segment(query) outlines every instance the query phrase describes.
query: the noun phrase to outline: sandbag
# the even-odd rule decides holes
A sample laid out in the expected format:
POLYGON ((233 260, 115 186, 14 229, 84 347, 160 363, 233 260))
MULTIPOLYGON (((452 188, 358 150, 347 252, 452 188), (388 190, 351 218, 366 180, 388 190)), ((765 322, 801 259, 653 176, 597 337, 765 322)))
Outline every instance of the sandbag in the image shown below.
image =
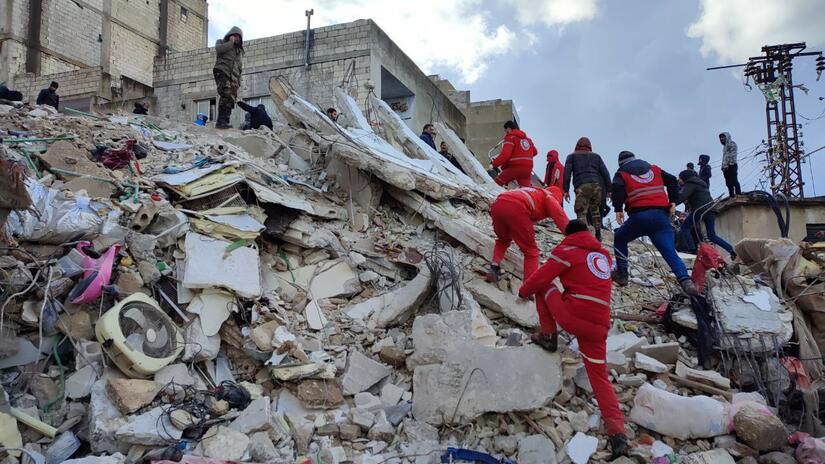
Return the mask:
POLYGON ((729 405, 706 396, 685 397, 662 390, 647 383, 640 387, 634 399, 634 404, 629 417, 634 423, 661 434, 682 440, 713 437, 729 433, 729 405), (684 412, 690 410, 690 415, 684 412), (682 419, 673 420, 678 417, 682 419))

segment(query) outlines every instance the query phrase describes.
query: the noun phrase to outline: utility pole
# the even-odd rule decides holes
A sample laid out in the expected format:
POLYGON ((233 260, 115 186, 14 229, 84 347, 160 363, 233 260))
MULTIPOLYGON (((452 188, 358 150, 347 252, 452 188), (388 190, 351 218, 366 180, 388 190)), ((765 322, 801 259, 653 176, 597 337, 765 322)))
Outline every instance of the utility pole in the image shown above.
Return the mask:
POLYGON ((792 76, 793 59, 797 57, 816 56, 817 81, 825 67, 825 59, 820 52, 805 52, 806 43, 799 43, 775 45, 762 47, 763 55, 749 58, 748 63, 709 68, 709 70, 739 67, 745 67, 744 72, 746 83, 752 79, 765 96, 768 140, 767 159, 767 167, 772 193, 783 193, 787 198, 804 198, 804 185, 801 167, 804 151, 799 132, 800 125, 796 123, 796 111, 794 99, 794 86, 792 76))

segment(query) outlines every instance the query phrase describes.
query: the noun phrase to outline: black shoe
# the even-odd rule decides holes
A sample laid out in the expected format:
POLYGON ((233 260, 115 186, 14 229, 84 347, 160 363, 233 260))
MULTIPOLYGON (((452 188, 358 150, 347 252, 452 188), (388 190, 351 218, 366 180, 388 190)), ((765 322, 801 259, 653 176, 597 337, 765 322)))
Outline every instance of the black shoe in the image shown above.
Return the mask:
POLYGON ((500 276, 500 267, 496 265, 491 265, 490 269, 487 273, 485 279, 489 283, 498 283, 500 276))
POLYGON ((594 234, 597 240, 601 243, 602 241, 601 228, 597 228, 595 231, 595 234, 594 234))
POLYGON ((222 121, 218 121, 215 127, 218 129, 228 129, 232 128, 232 125, 228 122, 222 121))
POLYGON ((538 332, 531 335, 531 339, 533 343, 552 353, 556 352, 558 348, 558 336, 557 332, 550 335, 538 332))
POLYGON ((627 272, 623 272, 616 270, 618 271, 613 271, 611 276, 613 281, 616 285, 620 287, 624 287, 628 284, 629 278, 627 272))
POLYGON ((611 456, 611 461, 627 455, 629 448, 626 437, 620 434, 615 434, 617 435, 610 436, 608 440, 612 453, 611 456))
POLYGON ((679 284, 683 291, 690 296, 699 296, 700 294, 695 285, 692 279, 688 278, 680 281, 679 284))

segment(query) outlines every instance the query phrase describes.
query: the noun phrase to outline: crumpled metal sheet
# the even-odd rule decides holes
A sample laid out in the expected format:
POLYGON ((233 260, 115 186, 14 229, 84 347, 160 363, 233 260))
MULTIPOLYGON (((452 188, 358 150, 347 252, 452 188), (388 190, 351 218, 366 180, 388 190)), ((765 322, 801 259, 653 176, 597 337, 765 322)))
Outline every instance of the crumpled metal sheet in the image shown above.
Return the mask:
POLYGON ((116 223, 121 214, 120 210, 88 197, 75 195, 70 197, 65 193, 58 190, 46 187, 33 179, 26 179, 26 188, 32 200, 31 208, 24 211, 15 211, 9 217, 7 223, 8 231, 19 240, 37 242, 47 244, 60 244, 76 240, 91 239, 100 234, 104 224, 116 223))

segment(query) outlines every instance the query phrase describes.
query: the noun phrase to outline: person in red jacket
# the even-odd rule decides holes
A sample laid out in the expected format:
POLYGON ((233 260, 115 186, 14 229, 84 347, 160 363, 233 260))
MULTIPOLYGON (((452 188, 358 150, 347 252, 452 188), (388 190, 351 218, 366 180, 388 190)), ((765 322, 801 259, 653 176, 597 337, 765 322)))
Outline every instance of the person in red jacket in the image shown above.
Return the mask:
POLYGON ((505 134, 503 145, 500 153, 492 162, 493 168, 501 168, 501 173, 494 179, 499 186, 505 186, 515 180, 520 187, 530 187, 533 173, 533 157, 538 153, 531 139, 522 131, 514 121, 508 121, 504 124, 505 134))
POLYGON ((564 169, 564 165, 559 162, 559 153, 555 150, 550 150, 547 154, 547 164, 544 182, 545 187, 549 187, 553 186, 562 189, 563 187, 564 169))
POLYGON ((561 190, 553 187, 546 189, 527 187, 502 192, 493 203, 491 207, 491 216, 496 237, 491 268, 487 276, 488 282, 497 282, 500 274, 500 265, 509 246, 514 240, 524 255, 523 272, 524 279, 539 267, 539 250, 535 241, 534 223, 550 217, 559 229, 563 231, 569 221, 561 205, 562 197, 561 190))
POLYGON ((588 229, 583 220, 572 220, 566 227, 563 241, 553 249, 547 262, 529 277, 525 279, 519 291, 519 297, 527 298, 533 295, 544 300, 547 311, 540 315, 541 332, 552 334, 555 343, 541 346, 553 353, 557 348, 557 323, 566 331, 577 338, 587 374, 601 412, 607 430, 614 460, 627 452, 627 444, 624 420, 608 375, 606 360, 606 341, 611 322, 610 316, 611 296, 611 261, 609 253, 588 229), (554 282, 557 277, 560 281, 564 291, 559 290, 554 282))

